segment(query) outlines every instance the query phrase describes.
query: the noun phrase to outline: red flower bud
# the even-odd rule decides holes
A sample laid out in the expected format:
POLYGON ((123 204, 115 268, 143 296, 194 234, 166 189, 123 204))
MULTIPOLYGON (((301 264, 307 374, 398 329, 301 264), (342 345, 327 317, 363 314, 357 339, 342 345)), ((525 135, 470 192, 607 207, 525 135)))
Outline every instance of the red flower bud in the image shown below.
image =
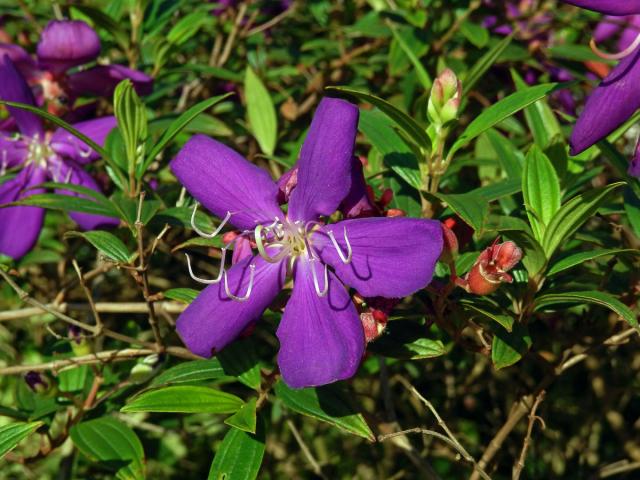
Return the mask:
POLYGON ((454 261, 454 257, 458 254, 459 247, 457 238, 455 234, 445 223, 441 223, 443 234, 443 248, 440 260, 448 264, 452 263, 454 261))
POLYGON ((464 279, 458 279, 457 284, 469 292, 478 295, 486 295, 495 292, 502 282, 510 283, 514 280, 508 272, 522 259, 522 251, 514 242, 508 241, 498 245, 497 240, 494 243, 482 252, 469 272, 464 279))

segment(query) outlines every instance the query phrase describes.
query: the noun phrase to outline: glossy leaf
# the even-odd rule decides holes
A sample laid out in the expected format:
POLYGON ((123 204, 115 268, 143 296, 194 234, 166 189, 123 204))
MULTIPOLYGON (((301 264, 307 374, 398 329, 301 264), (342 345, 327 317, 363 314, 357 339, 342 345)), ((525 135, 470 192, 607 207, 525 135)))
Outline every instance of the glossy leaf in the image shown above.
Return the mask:
POLYGON ((84 232, 70 232, 66 233, 66 237, 82 237, 90 243, 105 256, 113 260, 125 264, 129 263, 133 255, 119 238, 109 232, 100 230, 84 232))
POLYGON ((550 267, 546 275, 551 276, 581 264, 587 261, 596 259, 605 256, 624 254, 640 255, 640 250, 630 249, 595 249, 570 255, 560 260, 550 267))
POLYGON ((19 443, 30 435, 43 425, 43 422, 37 421, 38 422, 22 423, 13 423, 2 426, 0 426, 0 459, 4 457, 9 452, 15 448, 19 443))
POLYGON ((248 120, 251 130, 261 149, 268 157, 274 154, 277 138, 277 120, 275 108, 271 96, 261 80, 250 67, 247 67, 244 83, 247 106, 247 112, 248 120))
POLYGON ((175 288, 164 291, 164 297, 173 300, 179 301, 183 303, 190 304, 197 296, 200 292, 194 289, 188 288, 175 288))
POLYGON ((194 383, 205 382, 218 379, 225 376, 225 372, 217 359, 214 358, 206 360, 197 360, 181 363, 164 371, 153 379, 150 385, 155 386, 174 384, 194 383))
POLYGON ((208 476, 208 480, 253 480, 257 478, 265 451, 265 441, 264 422, 259 419, 257 432, 253 434, 234 428, 230 429, 217 449, 208 476))
POLYGON ((527 328, 520 324, 515 324, 511 332, 509 332, 498 327, 493 338, 491 354, 493 365, 498 370, 513 365, 522 359, 532 345, 532 341, 527 328))
POLYGON ((256 433, 256 398, 252 398, 245 403, 236 413, 224 420, 226 424, 249 433, 256 433))
POLYGON ((211 388, 198 386, 169 386, 143 392, 132 399, 120 410, 124 412, 164 412, 187 413, 234 413, 243 405, 243 401, 237 396, 211 388))
POLYGON ((522 181, 522 190, 528 217, 535 237, 538 241, 542 241, 547 226, 560 207, 561 197, 559 181, 555 170, 549 159, 535 144, 526 156, 522 181))

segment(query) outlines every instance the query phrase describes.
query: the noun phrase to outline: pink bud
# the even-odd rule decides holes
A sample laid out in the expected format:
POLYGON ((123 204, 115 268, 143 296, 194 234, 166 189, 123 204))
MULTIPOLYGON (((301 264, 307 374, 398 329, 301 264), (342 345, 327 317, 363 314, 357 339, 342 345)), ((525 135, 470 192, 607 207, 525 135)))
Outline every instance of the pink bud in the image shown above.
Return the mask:
POLYGON ((497 238, 494 243, 482 252, 469 272, 464 279, 460 279, 458 284, 469 292, 478 295, 486 295, 495 292, 502 283, 512 283, 513 277, 507 272, 513 268, 522 258, 522 251, 514 242, 508 241, 501 244, 497 244, 497 238))

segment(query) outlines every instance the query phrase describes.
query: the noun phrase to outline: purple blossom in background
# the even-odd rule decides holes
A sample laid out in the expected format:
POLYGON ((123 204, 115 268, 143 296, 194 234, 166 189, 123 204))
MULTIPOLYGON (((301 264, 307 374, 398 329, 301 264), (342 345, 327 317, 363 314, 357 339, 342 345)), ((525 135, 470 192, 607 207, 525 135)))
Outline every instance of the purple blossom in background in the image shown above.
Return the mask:
POLYGON ((224 221, 209 237, 217 234, 227 220, 242 232, 238 238, 250 239, 257 245, 258 255, 250 254, 226 270, 224 262, 225 248, 218 277, 211 280, 197 279, 210 284, 177 320, 177 331, 189 349, 195 353, 208 357, 224 348, 258 319, 284 286, 287 272, 292 274, 294 286, 277 331, 280 344, 278 363, 285 382, 294 388, 322 385, 354 376, 364 352, 365 340, 361 321, 345 285, 352 287, 364 296, 402 297, 412 294, 429 283, 442 248, 442 236, 439 222, 425 219, 395 218, 370 218, 350 219, 326 225, 319 220, 334 213, 350 191, 353 155, 358 119, 358 107, 342 100, 326 98, 319 105, 300 153, 294 186, 289 193, 287 214, 281 210, 278 200, 280 189, 267 173, 244 159, 227 146, 202 135, 193 136, 171 163, 171 170, 196 200, 224 221))
MULTIPOLYGON (((17 175, 0 185, 0 205, 16 201, 35 193, 42 193, 43 189, 33 188, 47 181, 74 184, 97 190, 98 186, 91 176, 83 170, 83 166, 98 158, 97 154, 84 143, 64 130, 58 129, 51 135, 45 133, 42 122, 35 114, 10 107, 9 110, 17 126, 18 133, 0 131, 0 177, 10 170, 18 170, 17 175)), ((16 258, 23 256, 34 246, 43 224, 44 208, 19 206, 0 209, 0 253, 16 258)), ((0 99, 35 105, 33 94, 26 82, 9 57, 4 54, 0 59, 0 99)), ((77 123, 74 127, 99 144, 103 144, 107 134, 117 125, 114 116, 77 123)), ((119 221, 114 218, 75 212, 69 214, 81 228, 88 230, 100 227, 117 225, 119 221)), ((65 194, 76 195, 65 190, 65 194)))
POLYGON ((19 46, 0 42, 0 55, 6 54, 10 57, 16 67, 27 81, 34 89, 34 94, 39 104, 46 104, 49 112, 58 115, 66 113, 77 97, 85 96, 110 96, 119 82, 124 79, 130 79, 139 95, 145 95, 151 93, 153 86, 153 79, 144 73, 119 65, 98 65, 69 73, 70 69, 84 65, 97 59, 101 49, 100 40, 96 32, 85 22, 76 20, 55 20, 48 23, 41 35, 36 52, 36 60, 19 46))

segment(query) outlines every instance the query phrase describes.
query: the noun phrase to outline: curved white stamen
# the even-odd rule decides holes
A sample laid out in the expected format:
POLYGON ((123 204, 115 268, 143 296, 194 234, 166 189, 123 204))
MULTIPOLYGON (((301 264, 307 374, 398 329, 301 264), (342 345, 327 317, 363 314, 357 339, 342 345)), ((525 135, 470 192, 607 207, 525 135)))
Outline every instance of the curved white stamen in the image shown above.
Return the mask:
POLYGON ((250 269, 250 273, 249 284, 246 292, 244 296, 240 297, 232 294, 229 288, 228 281, 228 276, 226 271, 223 272, 224 278, 224 285, 225 291, 228 297, 233 300, 240 302, 246 301, 250 296, 253 287, 255 272, 255 264, 251 264, 249 267, 250 269))
POLYGON ((223 248, 221 258, 220 270, 217 278, 213 279, 204 279, 196 276, 193 272, 189 255, 185 253, 187 259, 188 269, 190 275, 192 279, 200 283, 209 285, 219 283, 222 279, 223 275, 225 272, 225 260, 227 248, 223 248))
POLYGON ((72 169, 69 169, 63 183, 69 183, 71 179, 72 175, 72 169))
MULTIPOLYGON (((5 137, 5 139, 9 141, 16 142, 20 140, 22 136, 21 135, 20 133, 15 132, 10 135, 5 137)), ((36 137, 37 139, 37 134, 36 137)))
POLYGON ((225 217, 220 224, 212 233, 208 234, 198 228, 196 224, 195 219, 196 214, 199 204, 200 203, 196 202, 191 216, 191 225, 193 229, 196 233, 202 237, 211 239, 212 238, 219 234, 229 220, 232 214, 229 210, 225 217))
POLYGON ((273 257, 266 252, 262 232, 268 228, 261 225, 256 226, 254 235, 256 243, 256 246, 261 257, 265 259, 268 263, 277 263, 287 256, 290 252, 290 248, 286 243, 278 242, 274 242, 269 244, 268 246, 283 246, 282 250, 273 257))
POLYGON ((628 56, 635 51, 638 46, 640 46, 640 34, 638 34, 632 43, 626 48, 620 52, 612 54, 604 52, 598 48, 594 37, 590 42, 590 46, 593 52, 601 58, 609 60, 619 60, 628 56))
POLYGON ((345 264, 349 264, 352 259, 352 248, 348 239, 347 235, 346 228, 344 228, 344 237, 347 248, 347 255, 345 256, 339 244, 338 244, 332 231, 328 231, 328 235, 341 260, 345 264))
POLYGON ((0 176, 4 176, 6 173, 8 165, 7 152, 8 151, 4 150, 2 152, 2 161, 0 161, 0 176))
POLYGON ((93 150, 90 148, 89 148, 85 151, 84 152, 80 146, 77 147, 80 157, 84 158, 88 158, 91 154, 93 150))
POLYGON ((314 286, 316 292, 319 297, 324 297, 328 292, 328 268, 326 264, 324 264, 324 289, 320 290, 319 284, 315 267, 316 259, 310 259, 310 265, 314 286))

